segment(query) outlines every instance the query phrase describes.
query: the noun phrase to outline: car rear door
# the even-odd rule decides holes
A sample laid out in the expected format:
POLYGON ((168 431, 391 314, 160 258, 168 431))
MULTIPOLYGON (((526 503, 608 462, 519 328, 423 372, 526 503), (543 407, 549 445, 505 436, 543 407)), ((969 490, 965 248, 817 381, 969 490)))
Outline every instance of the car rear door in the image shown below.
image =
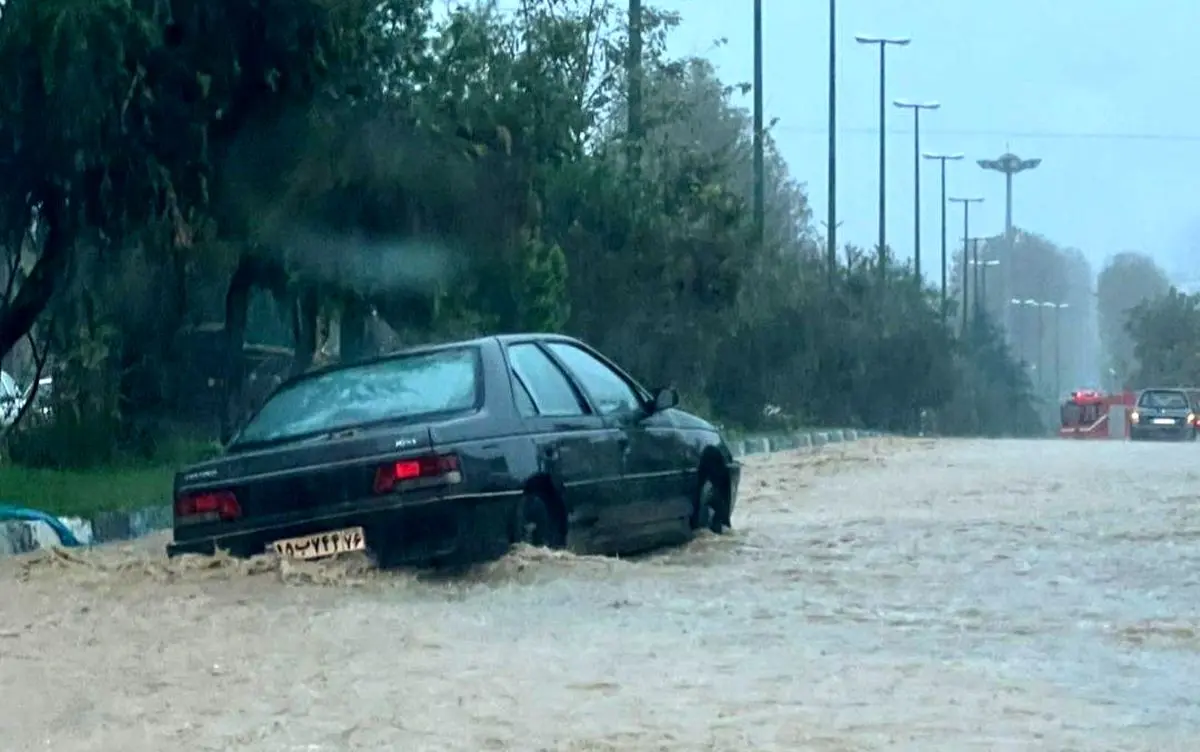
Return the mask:
POLYGON ((684 436, 675 428, 668 414, 646 415, 636 388, 626 377, 587 350, 569 342, 548 342, 546 347, 576 379, 597 411, 620 430, 625 444, 624 461, 625 486, 629 501, 625 523, 637 527, 652 527, 690 517, 692 508, 692 472, 698 464, 684 436))
POLYGON ((621 433, 591 409, 584 397, 556 362, 535 341, 509 344, 507 352, 518 408, 524 422, 533 429, 541 467, 562 484, 572 549, 603 550, 610 542, 608 533, 623 497, 621 433))

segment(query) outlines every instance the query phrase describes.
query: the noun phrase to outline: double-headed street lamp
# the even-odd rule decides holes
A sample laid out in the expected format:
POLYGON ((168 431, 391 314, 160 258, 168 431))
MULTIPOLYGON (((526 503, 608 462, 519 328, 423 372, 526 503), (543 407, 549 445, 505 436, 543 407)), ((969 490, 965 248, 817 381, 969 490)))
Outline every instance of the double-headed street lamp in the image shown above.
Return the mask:
POLYGON ((976 318, 982 312, 987 313, 987 268, 1000 265, 1000 259, 981 259, 979 255, 980 244, 982 241, 986 252, 988 239, 976 237, 971 239, 973 246, 973 258, 971 262, 973 269, 973 287, 975 291, 975 301, 974 305, 976 318))
POLYGON ((948 201, 963 204, 963 237, 962 274, 962 303, 963 307, 962 316, 962 332, 966 333, 968 325, 968 309, 969 305, 968 290, 969 255, 969 209, 971 204, 981 203, 985 200, 980 197, 949 197, 948 201))
POLYGON ((962 160, 965 156, 961 153, 951 154, 945 154, 925 153, 923 158, 940 161, 941 189, 941 309, 944 320, 947 308, 947 272, 948 268, 947 247, 947 234, 946 211, 947 202, 946 189, 946 162, 962 160))
POLYGON ((1055 311, 1055 352, 1054 361, 1055 383, 1055 392, 1056 400, 1061 394, 1061 312, 1070 307, 1068 303, 1062 302, 1039 301, 1032 299, 1020 299, 1014 298, 1009 301, 1012 305, 1033 308, 1037 310, 1037 344, 1036 365, 1038 373, 1038 382, 1039 390, 1043 389, 1044 383, 1042 372, 1042 359, 1044 347, 1044 319, 1042 312, 1048 309, 1055 311))
POLYGON ((878 257, 880 282, 886 281, 886 128, 886 51, 888 46, 904 47, 910 44, 912 39, 895 37, 875 37, 863 35, 856 35, 855 40, 861 44, 873 44, 879 46, 879 202, 878 257))
POLYGON ((892 103, 899 109, 910 109, 913 113, 914 131, 914 272, 918 286, 922 285, 920 246, 920 166, 921 162, 920 141, 920 114, 922 110, 937 110, 941 105, 937 102, 912 102, 905 100, 896 100, 892 103))

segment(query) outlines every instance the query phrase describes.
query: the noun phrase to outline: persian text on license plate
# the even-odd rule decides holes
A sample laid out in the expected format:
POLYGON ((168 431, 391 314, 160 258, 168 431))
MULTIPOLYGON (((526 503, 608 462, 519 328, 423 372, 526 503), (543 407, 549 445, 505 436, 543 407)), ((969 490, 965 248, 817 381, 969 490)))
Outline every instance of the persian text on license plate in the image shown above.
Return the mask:
POLYGON ((1175 425, 1176 421, 1170 418, 1153 418, 1153 423, 1157 425, 1175 425))
POLYGON ((285 557, 306 560, 316 559, 353 551, 365 550, 365 539, 362 527, 356 527, 275 541, 272 546, 276 553, 285 557))

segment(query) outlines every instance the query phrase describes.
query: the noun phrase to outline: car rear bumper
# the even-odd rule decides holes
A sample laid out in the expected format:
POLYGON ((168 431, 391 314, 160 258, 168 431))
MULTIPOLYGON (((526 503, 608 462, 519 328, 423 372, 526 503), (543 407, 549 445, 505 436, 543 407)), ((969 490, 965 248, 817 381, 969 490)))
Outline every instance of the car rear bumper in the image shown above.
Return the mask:
POLYGON ((1196 428, 1192 425, 1186 423, 1181 425, 1163 426, 1139 424, 1130 428, 1130 437, 1136 439, 1181 439, 1188 438, 1196 433, 1196 428))
POLYGON ((214 555, 219 549, 241 558, 269 552, 275 541, 314 535, 357 527, 362 527, 366 547, 380 562, 389 565, 425 563, 440 558, 485 558, 502 554, 511 543, 520 493, 508 493, 435 499, 413 504, 397 504, 384 508, 358 507, 334 514, 306 515, 258 527, 242 527, 213 535, 181 539, 177 528, 174 540, 166 545, 168 558, 187 554, 214 555))

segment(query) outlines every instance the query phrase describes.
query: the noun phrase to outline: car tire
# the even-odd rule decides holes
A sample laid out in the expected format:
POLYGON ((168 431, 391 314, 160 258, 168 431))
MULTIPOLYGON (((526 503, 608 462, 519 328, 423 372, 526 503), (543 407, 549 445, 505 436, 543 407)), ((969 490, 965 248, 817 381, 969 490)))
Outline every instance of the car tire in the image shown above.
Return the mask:
POLYGON ((520 504, 515 542, 537 547, 552 549, 563 549, 566 545, 566 534, 564 522, 555 512, 555 508, 542 492, 528 491, 523 494, 520 504))
POLYGON ((720 487, 711 477, 702 475, 689 526, 693 532, 703 529, 707 529, 716 534, 720 534, 728 530, 729 508, 728 500, 720 487))

